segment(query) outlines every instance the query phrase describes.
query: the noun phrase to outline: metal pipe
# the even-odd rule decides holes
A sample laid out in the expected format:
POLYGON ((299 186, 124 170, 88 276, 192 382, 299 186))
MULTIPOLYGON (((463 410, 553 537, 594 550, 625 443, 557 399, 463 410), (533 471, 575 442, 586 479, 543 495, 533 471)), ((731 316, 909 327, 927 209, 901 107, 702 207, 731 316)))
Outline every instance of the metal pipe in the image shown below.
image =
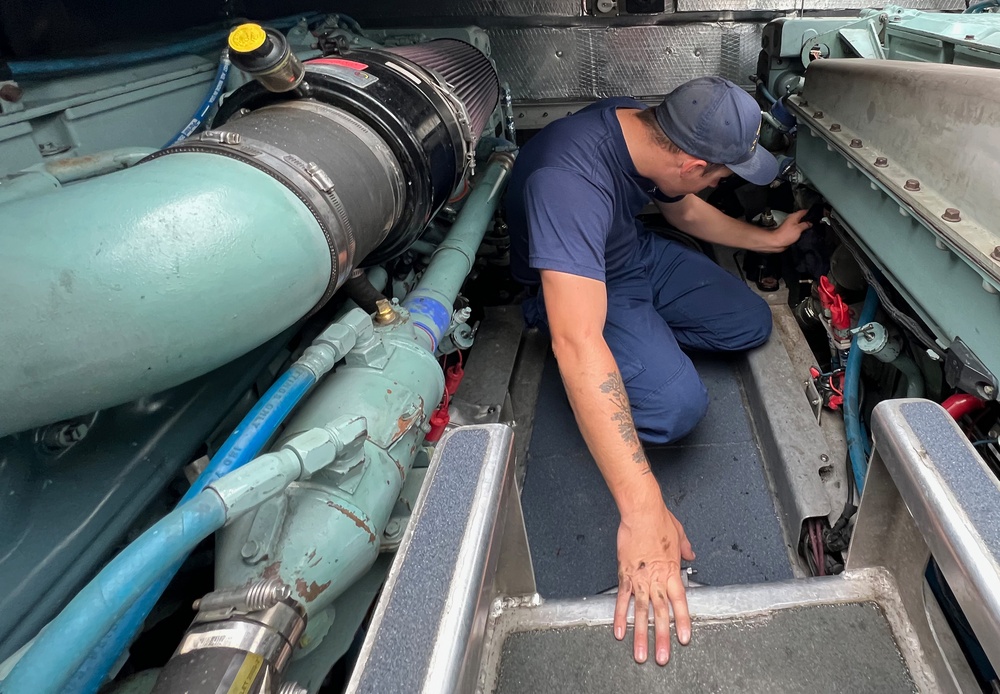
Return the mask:
POLYGON ((901 355, 889 363, 900 371, 906 384, 905 391, 905 397, 910 398, 922 398, 924 394, 924 382, 923 375, 916 364, 913 359, 905 355, 901 355))
POLYGON ((494 154, 444 240, 434 253, 429 265, 417 286, 404 300, 403 305, 409 312, 411 321, 426 335, 430 350, 434 351, 450 325, 453 305, 460 289, 473 266, 476 254, 500 200, 514 160, 514 153, 505 152, 494 154))
POLYGON ((332 275, 329 245, 313 214, 292 191, 270 176, 238 161, 212 154, 184 152, 37 196, 0 205, 0 267, 10 300, 0 303, 0 349, 6 356, 0 375, 0 435, 106 408, 172 387, 230 362, 291 326, 321 301, 332 275))

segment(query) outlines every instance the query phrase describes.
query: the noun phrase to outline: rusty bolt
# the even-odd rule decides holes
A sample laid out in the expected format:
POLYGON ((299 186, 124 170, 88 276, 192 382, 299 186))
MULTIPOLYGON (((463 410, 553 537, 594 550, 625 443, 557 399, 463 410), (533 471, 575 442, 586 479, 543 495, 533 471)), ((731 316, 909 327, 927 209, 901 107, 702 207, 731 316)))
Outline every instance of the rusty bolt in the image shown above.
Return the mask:
POLYGON ((835 123, 830 126, 830 131, 833 132, 840 132, 841 130, 841 125, 836 123, 835 123))
POLYGON ((817 119, 823 119, 825 114, 821 111, 816 111, 813 113, 813 117, 817 119))
POLYGON ((807 107, 809 104, 807 100, 803 99, 802 101, 801 99, 800 105, 803 107, 807 107))
POLYGON ((884 168, 888 166, 888 161, 886 157, 877 157, 874 163, 875 167, 884 168))
POLYGON ((863 143, 861 139, 855 138, 851 140, 850 145, 851 148, 861 148, 863 147, 863 143))
POLYGON ((995 260, 1000 260, 1000 246, 996 246, 991 253, 991 257, 995 260))
POLYGON ((909 179, 904 183, 904 188, 909 191, 919 191, 921 187, 919 181, 916 179, 909 179))
POLYGON ((973 40, 975 39, 975 35, 973 34, 968 34, 965 36, 965 40, 973 40))
POLYGON ((961 221, 960 210, 956 208, 947 208, 942 216, 945 221, 952 222, 957 222, 961 221))
POLYGON ((20 86, 12 82, 8 82, 0 85, 0 100, 14 103, 19 102, 23 94, 23 91, 20 86))

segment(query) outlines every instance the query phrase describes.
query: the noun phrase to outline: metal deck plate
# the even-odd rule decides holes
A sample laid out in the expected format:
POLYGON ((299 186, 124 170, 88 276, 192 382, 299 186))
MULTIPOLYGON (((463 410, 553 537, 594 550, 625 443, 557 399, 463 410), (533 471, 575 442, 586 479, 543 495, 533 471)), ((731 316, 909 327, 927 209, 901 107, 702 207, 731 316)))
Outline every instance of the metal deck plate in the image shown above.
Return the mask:
POLYGON ((874 602, 783 609, 767 615, 724 621, 694 622, 692 644, 684 648, 674 645, 669 665, 661 668, 650 662, 639 666, 631 659, 631 649, 614 640, 609 625, 515 632, 504 642, 497 694, 533 692, 586 694, 592 692, 628 691, 633 692, 665 691, 766 693, 803 692, 841 692, 890 694, 916 691, 884 616, 874 602))

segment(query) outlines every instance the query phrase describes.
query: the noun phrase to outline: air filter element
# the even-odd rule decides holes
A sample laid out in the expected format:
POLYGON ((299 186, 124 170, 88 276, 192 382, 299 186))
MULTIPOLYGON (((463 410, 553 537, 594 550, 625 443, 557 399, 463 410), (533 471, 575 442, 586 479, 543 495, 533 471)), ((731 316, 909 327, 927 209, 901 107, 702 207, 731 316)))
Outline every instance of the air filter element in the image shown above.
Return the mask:
POLYGON ((477 142, 499 100, 499 83, 497 75, 488 58, 480 51, 469 44, 455 39, 439 39, 427 43, 386 49, 390 53, 398 55, 423 68, 439 79, 463 105, 469 118, 473 139, 477 142))

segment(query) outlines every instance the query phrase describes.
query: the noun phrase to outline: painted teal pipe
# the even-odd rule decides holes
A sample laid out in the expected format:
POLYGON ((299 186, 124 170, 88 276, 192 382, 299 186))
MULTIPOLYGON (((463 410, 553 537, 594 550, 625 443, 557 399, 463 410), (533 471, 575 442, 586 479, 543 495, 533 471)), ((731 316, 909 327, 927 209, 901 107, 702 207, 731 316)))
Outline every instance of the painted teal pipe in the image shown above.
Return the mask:
POLYGON ((330 254, 322 230, 303 203, 274 179, 247 165, 216 155, 184 152, 37 196, 0 204, 0 275, 4 276, 5 301, 0 302, 0 352, 6 356, 0 375, 0 436, 126 402, 176 385, 227 363, 288 328, 315 306, 325 291, 331 272, 330 254))
POLYGON ((514 160, 514 153, 504 152, 493 155, 444 240, 438 248, 416 288, 408 294, 403 303, 410 313, 410 320, 427 335, 431 351, 435 350, 449 327, 455 298, 472 268, 476 253, 499 203, 514 160))

